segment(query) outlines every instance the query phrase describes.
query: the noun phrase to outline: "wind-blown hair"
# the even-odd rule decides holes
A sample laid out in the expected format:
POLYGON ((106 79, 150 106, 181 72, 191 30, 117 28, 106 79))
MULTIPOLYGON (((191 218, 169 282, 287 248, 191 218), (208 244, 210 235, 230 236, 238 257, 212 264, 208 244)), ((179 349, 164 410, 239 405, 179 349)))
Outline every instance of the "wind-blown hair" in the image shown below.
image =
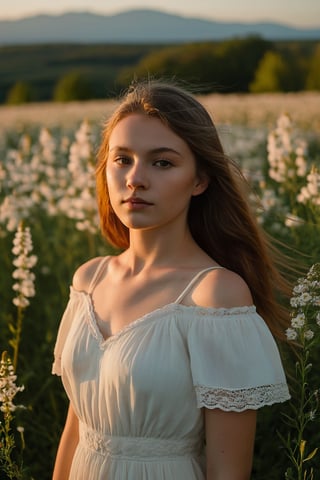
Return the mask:
POLYGON ((219 264, 239 274, 247 283, 251 291, 257 310, 263 317, 271 330, 276 337, 284 339, 284 330, 288 322, 287 310, 278 303, 277 298, 279 294, 289 295, 288 285, 273 261, 275 251, 257 222, 248 201, 247 184, 238 167, 225 154, 216 129, 208 112, 194 96, 177 86, 155 81, 138 82, 130 88, 120 104, 106 124, 98 154, 98 161, 96 175, 98 205, 102 232, 111 244, 121 249, 126 249, 129 245, 129 232, 115 214, 110 203, 106 177, 106 166, 111 132, 120 120, 133 113, 139 113, 158 118, 168 127, 187 143, 194 155, 198 173, 207 177, 209 181, 207 189, 200 195, 192 197, 188 215, 189 228, 195 240, 202 249, 219 264))

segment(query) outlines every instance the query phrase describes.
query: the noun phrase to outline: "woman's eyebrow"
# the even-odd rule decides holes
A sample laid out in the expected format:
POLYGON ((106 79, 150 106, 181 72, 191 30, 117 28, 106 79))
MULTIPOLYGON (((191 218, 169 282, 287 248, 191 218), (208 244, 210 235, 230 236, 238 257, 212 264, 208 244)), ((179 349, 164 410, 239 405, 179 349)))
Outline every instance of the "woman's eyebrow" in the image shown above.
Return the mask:
POLYGON ((156 154, 157 153, 173 153, 177 155, 181 156, 181 153, 174 149, 170 147, 160 147, 150 150, 150 153, 156 154))
POLYGON ((115 146, 109 149, 110 152, 114 150, 119 150, 127 152, 131 152, 131 149, 127 148, 127 147, 115 145, 115 146))
MULTIPOLYGON (((173 153, 177 155, 181 156, 181 153, 174 149, 170 147, 158 147, 148 151, 149 154, 169 153, 173 153)), ((116 150, 131 153, 132 151, 133 150, 129 148, 124 146, 118 146, 116 145, 109 150, 110 152, 114 150, 116 150)))

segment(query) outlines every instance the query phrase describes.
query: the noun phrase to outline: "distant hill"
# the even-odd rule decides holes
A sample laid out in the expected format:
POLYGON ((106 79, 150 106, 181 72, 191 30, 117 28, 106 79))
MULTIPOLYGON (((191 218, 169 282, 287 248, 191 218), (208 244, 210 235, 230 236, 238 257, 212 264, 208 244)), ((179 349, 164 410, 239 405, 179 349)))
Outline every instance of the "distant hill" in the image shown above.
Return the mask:
POLYGON ((8 45, 70 42, 75 43, 165 43, 208 40, 221 40, 233 37, 241 37, 257 34, 268 40, 315 40, 320 39, 320 27, 315 29, 296 28, 278 23, 235 23, 219 22, 196 18, 191 18, 170 14, 155 10, 143 10, 139 9, 127 11, 114 15, 98 15, 87 12, 69 13, 57 16, 49 15, 41 15, 15 20, 0 21, 0 45, 8 45))

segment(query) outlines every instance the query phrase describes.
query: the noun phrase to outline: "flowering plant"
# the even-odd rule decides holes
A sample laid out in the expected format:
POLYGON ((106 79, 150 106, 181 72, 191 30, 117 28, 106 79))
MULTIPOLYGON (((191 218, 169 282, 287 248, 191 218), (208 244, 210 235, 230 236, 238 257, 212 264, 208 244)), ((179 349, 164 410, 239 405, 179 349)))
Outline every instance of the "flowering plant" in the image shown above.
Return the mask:
POLYGON ((307 204, 309 202, 311 205, 320 206, 320 173, 318 169, 314 165, 306 178, 307 180, 307 184, 301 188, 300 192, 297 198, 297 200, 301 203, 307 204))
MULTIPOLYGON (((21 338, 22 324, 24 311, 29 304, 29 298, 35 296, 35 286, 34 288, 35 275, 31 270, 37 262, 37 257, 31 254, 33 247, 31 233, 29 228, 20 223, 14 238, 12 252, 15 256, 13 263, 15 268, 12 275, 15 281, 13 287, 15 294, 13 302, 17 309, 17 319, 16 324, 10 323, 10 330, 13 336, 9 342, 13 349, 13 363, 5 350, 2 354, 0 365, 0 410, 3 414, 4 422, 0 422, 0 466, 2 471, 11 479, 23 479, 22 459, 19 465, 13 458, 15 447, 15 440, 14 436, 11 432, 11 425, 14 419, 14 412, 18 407, 12 402, 17 393, 24 390, 24 386, 17 387, 16 382, 17 377, 15 373, 17 367, 19 348, 21 338)), ((24 429, 20 425, 17 429, 21 437, 22 450, 24 447, 24 429)))
POLYGON ((282 114, 278 119, 276 128, 269 133, 267 146, 269 167, 269 177, 279 184, 281 184, 282 193, 286 192, 289 196, 293 195, 295 198, 297 184, 302 182, 307 172, 307 162, 306 158, 307 148, 306 142, 295 135, 293 123, 288 115, 282 114))
MULTIPOLYGON (((22 464, 18 464, 13 460, 12 456, 15 446, 15 440, 13 435, 11 432, 11 425, 13 418, 13 412, 18 408, 23 406, 17 406, 12 402, 17 393, 24 390, 24 386, 17 386, 15 382, 17 377, 16 377, 12 363, 6 352, 3 352, 0 364, 0 410, 3 415, 3 422, 0 422, 0 469, 11 479, 23 479, 22 464)), ((23 427, 18 427, 17 429, 21 436, 22 444, 22 448, 24 448, 23 427)))
POLYGON ((31 254, 33 247, 31 233, 29 227, 24 227, 21 222, 14 237, 12 252, 15 256, 12 264, 16 267, 12 275, 15 281, 13 285, 13 290, 17 293, 13 300, 14 305, 18 308, 17 319, 16 325, 10 324, 10 329, 14 336, 10 341, 10 344, 13 348, 13 366, 16 371, 17 368, 18 354, 21 335, 23 315, 24 310, 29 304, 29 298, 35 296, 35 290, 34 286, 35 276, 31 270, 37 262, 37 257, 31 254))
POLYGON ((311 377, 312 365, 310 361, 311 353, 315 346, 319 344, 320 322, 320 262, 312 266, 306 276, 299 279, 293 290, 293 295, 290 302, 292 307, 291 326, 285 331, 288 341, 294 341, 297 347, 297 357, 293 393, 294 399, 290 402, 289 413, 284 415, 286 423, 289 427, 289 433, 287 439, 281 437, 286 447, 287 453, 292 465, 286 472, 286 480, 311 480, 315 479, 313 468, 305 465, 317 455, 318 448, 307 449, 306 430, 309 422, 318 420, 318 389, 313 387, 311 377))
POLYGON ((301 138, 301 134, 288 115, 284 114, 279 117, 275 128, 269 133, 267 143, 268 158, 267 167, 267 179, 260 182, 262 214, 259 211, 259 220, 270 227, 274 233, 278 233, 280 228, 275 218, 283 222, 280 218, 284 216, 284 225, 292 230, 293 236, 300 235, 304 237, 305 230, 309 228, 308 235, 312 237, 319 224, 320 190, 320 174, 317 166, 317 159, 311 157, 312 145, 305 140, 301 138), (294 228, 302 232, 293 232, 294 228), (277 229, 272 227, 276 225, 277 229))
POLYGON ((75 225, 78 231, 86 231, 90 234, 96 234, 98 229, 99 222, 96 202, 94 150, 93 143, 93 137, 90 124, 86 121, 83 121, 75 135, 75 141, 71 144, 70 149, 68 168, 70 176, 70 184, 66 190, 59 203, 59 208, 66 216, 75 220, 75 225))
POLYGON ((32 239, 29 227, 24 227, 20 224, 14 238, 12 252, 16 257, 13 262, 13 264, 16 268, 13 273, 13 277, 16 281, 13 286, 13 289, 17 294, 13 301, 14 305, 23 308, 27 307, 30 303, 28 299, 29 297, 33 297, 35 293, 34 285, 35 275, 29 270, 34 267, 37 262, 37 257, 34 255, 29 255, 33 249, 32 239))

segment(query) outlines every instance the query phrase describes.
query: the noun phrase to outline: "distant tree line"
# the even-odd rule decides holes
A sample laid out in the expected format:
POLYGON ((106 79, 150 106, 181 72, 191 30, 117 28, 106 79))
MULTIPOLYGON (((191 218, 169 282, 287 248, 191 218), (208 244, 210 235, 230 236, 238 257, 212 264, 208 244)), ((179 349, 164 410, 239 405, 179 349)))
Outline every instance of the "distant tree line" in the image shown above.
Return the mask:
POLYGON ((271 42, 255 36, 218 42, 203 42, 174 45, 53 45, 10 47, 0 47, 0 66, 2 74, 0 80, 0 103, 16 104, 33 101, 53 100, 63 102, 67 101, 114 97, 135 78, 155 77, 174 78, 198 88, 199 93, 268 92, 293 92, 305 90, 320 90, 320 42, 312 41, 271 42))

